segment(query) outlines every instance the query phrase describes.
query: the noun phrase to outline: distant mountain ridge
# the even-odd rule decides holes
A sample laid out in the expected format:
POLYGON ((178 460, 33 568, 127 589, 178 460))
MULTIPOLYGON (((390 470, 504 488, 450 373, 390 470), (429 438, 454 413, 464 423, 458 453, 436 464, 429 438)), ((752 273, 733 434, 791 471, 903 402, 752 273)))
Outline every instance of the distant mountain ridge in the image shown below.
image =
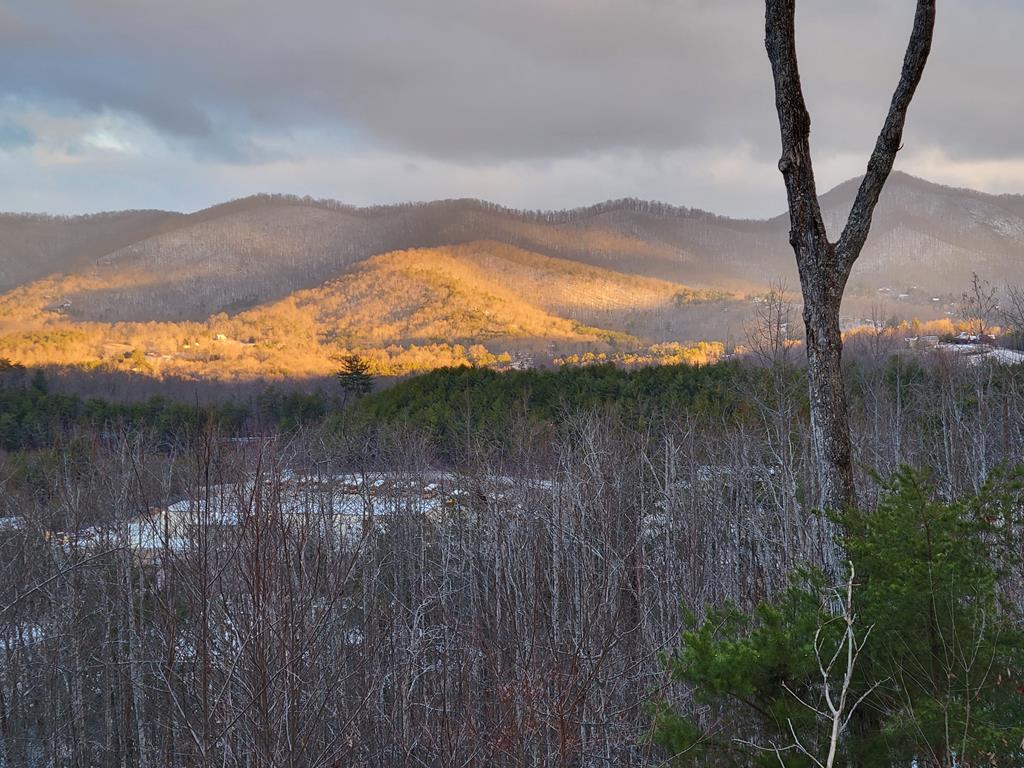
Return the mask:
MULTIPOLYGON (((490 240, 629 273, 661 278, 705 288, 744 289, 763 284, 766 277, 795 278, 784 215, 767 220, 733 219, 699 210, 634 199, 616 200, 564 211, 521 211, 470 199, 359 208, 331 201, 260 194, 188 214, 153 211, 130 211, 81 217, 0 216, 0 291, 56 272, 67 273, 90 269, 170 269, 166 282, 169 302, 145 300, 157 313, 194 318, 220 311, 236 311, 248 302, 268 300, 319 284, 356 262, 381 252, 490 240)), ((895 172, 883 192, 866 250, 855 271, 854 282, 877 288, 886 281, 925 285, 931 291, 956 291, 974 269, 999 282, 1024 263, 1024 196, 988 194, 942 186, 895 172)), ((825 193, 821 199, 827 226, 836 236, 860 181, 854 178, 825 193)))
MULTIPOLYGON (((372 337, 379 329, 362 334, 342 317, 353 281, 374 285, 376 306, 382 313, 431 318, 431 327, 446 328, 467 343, 528 336, 506 310, 513 305, 538 330, 541 313, 550 313, 559 339, 628 338, 651 344, 737 337, 751 311, 751 299, 779 279, 795 290, 798 284, 785 215, 766 220, 743 220, 650 201, 623 199, 565 211, 522 211, 469 199, 358 208, 333 201, 278 195, 256 195, 187 214, 158 211, 127 211, 78 217, 2 214, 0 223, 0 334, 91 328, 89 338, 99 338, 97 328, 141 323, 212 323, 215 318, 253 317, 304 291, 305 324, 319 327, 323 345, 339 343, 309 299, 332 297, 332 319, 351 339, 372 337), (488 301, 479 302, 465 286, 454 286, 462 316, 443 320, 432 302, 429 312, 406 301, 405 290, 421 296, 422 279, 438 280, 441 273, 488 293, 488 301), (550 280, 571 282, 579 300, 558 306, 538 300, 541 272, 550 280), (616 295, 617 310, 599 313, 581 293, 616 295), (487 269, 502 269, 502 286, 483 287, 487 269), (496 325, 467 319, 479 311, 506 318, 496 325), (573 283, 573 264, 592 271, 573 283), (389 262, 370 262, 376 256, 405 253, 389 262), (572 330, 574 322, 594 331, 572 330), (553 260, 538 273, 542 259, 553 260)), ((884 189, 868 242, 851 278, 844 314, 862 318, 881 301, 885 312, 928 319, 949 312, 974 271, 995 283, 1020 282, 1024 264, 1024 196, 987 194, 939 185, 896 172, 884 189)), ((832 236, 837 236, 860 182, 853 178, 821 196, 823 215, 832 236)), ((411 341, 397 332, 376 339, 378 344, 405 344, 411 341)), ((398 330, 404 320, 384 325, 398 330)))

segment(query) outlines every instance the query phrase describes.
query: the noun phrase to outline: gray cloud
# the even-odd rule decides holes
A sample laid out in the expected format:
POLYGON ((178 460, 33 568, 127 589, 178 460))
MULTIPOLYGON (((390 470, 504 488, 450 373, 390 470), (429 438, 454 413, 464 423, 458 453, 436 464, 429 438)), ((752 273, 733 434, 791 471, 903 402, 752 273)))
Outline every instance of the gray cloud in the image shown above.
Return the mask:
POLYGON ((16 149, 31 146, 36 141, 31 131, 24 126, 12 121, 0 121, 0 149, 16 149))
MULTIPOLYGON (((110 111, 134 114, 174 146, 184 147, 196 157, 236 163, 268 163, 304 151, 288 144, 296 132, 313 129, 332 138, 322 147, 369 148, 471 166, 591 157, 623 151, 649 153, 748 148, 757 157, 772 158, 778 143, 769 70, 763 48, 763 4, 758 0, 294 0, 178 0, 168 3, 127 0, 0 0, 0 94, 27 104, 97 114, 110 111)), ((908 127, 907 147, 933 145, 960 161, 1024 156, 1017 125, 1024 112, 1017 42, 1024 30, 1024 6, 1012 0, 944 0, 933 57, 908 127)), ((814 118, 814 147, 823 159, 866 153, 872 144, 897 76, 913 12, 913 0, 816 0, 799 4, 798 30, 805 83, 814 118)))

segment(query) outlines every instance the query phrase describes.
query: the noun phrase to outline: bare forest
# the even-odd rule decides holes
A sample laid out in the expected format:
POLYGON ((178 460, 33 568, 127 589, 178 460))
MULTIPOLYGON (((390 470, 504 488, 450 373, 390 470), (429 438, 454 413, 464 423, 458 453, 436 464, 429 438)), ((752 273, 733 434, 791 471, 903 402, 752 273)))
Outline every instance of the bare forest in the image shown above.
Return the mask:
MULTIPOLYGON (((659 766, 667 756, 650 741, 651 702, 662 697, 691 710, 693 689, 668 679, 661 656, 677 646, 685 608, 700 616, 729 600, 747 608, 779 591, 796 565, 824 563, 831 524, 813 512, 815 473, 807 423, 805 386, 784 339, 770 323, 753 343, 758 351, 735 382, 748 406, 730 414, 656 409, 640 420, 606 409, 563 411, 552 421, 511 414, 513 428, 499 438, 465 416, 465 431, 442 444, 413 426, 339 419, 324 427, 230 437, 209 424, 161 445, 131 431, 71 432, 54 449, 6 455, 0 463, 0 766, 100 766, 659 766)), ((942 499, 973 493, 998 466, 1024 453, 1024 383, 1019 368, 968 364, 941 354, 911 365, 867 343, 850 354, 851 423, 858 482, 871 506, 881 478, 903 463, 928 469, 942 499)), ((712 710, 695 709, 710 728, 729 729, 712 710)), ((1021 601, 1019 572, 1004 582, 1010 598, 1021 601)))

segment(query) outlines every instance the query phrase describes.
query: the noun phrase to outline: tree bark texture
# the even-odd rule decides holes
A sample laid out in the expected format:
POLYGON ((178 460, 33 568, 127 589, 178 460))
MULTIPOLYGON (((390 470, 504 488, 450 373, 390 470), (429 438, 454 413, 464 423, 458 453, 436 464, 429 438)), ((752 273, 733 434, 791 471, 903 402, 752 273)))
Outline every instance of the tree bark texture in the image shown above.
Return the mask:
POLYGON ((822 508, 837 510, 854 504, 856 499, 846 397, 842 377, 842 339, 839 314, 843 293, 851 270, 867 238, 875 206, 900 148, 907 110, 922 75, 931 46, 935 17, 935 0, 919 0, 900 78, 843 232, 836 243, 828 240, 819 205, 810 151, 810 119, 801 86, 795 43, 795 0, 766 0, 766 48, 773 72, 782 149, 779 167, 786 185, 791 228, 790 241, 796 257, 803 296, 812 433, 819 478, 819 503, 822 508))

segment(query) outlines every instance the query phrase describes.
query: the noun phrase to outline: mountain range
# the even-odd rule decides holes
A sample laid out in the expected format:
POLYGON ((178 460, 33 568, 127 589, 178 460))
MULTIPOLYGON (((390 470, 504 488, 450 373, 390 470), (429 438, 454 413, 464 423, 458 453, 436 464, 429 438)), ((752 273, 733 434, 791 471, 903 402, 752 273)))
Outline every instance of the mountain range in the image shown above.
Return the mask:
MULTIPOLYGON (((127 211, 76 217, 0 214, 0 354, 26 364, 127 367, 156 374, 230 378, 319 375, 329 371, 339 355, 355 352, 368 358, 379 373, 401 373, 458 362, 506 364, 519 359, 577 358, 587 354, 641 360, 686 357, 698 341, 740 342, 757 301, 777 280, 795 290, 798 285, 785 215, 766 220, 736 220, 698 210, 632 199, 611 201, 581 209, 547 212, 518 211, 471 199, 363 208, 307 198, 260 195, 190 213, 127 211)), ((896 172, 885 187, 867 245, 851 276, 844 311, 850 323, 873 312, 929 320, 952 312, 973 271, 996 284, 1019 282, 1024 259, 1024 195, 994 195, 942 186, 896 172)), ((821 203, 829 234, 837 235, 858 186, 855 178, 822 195, 821 203)))

